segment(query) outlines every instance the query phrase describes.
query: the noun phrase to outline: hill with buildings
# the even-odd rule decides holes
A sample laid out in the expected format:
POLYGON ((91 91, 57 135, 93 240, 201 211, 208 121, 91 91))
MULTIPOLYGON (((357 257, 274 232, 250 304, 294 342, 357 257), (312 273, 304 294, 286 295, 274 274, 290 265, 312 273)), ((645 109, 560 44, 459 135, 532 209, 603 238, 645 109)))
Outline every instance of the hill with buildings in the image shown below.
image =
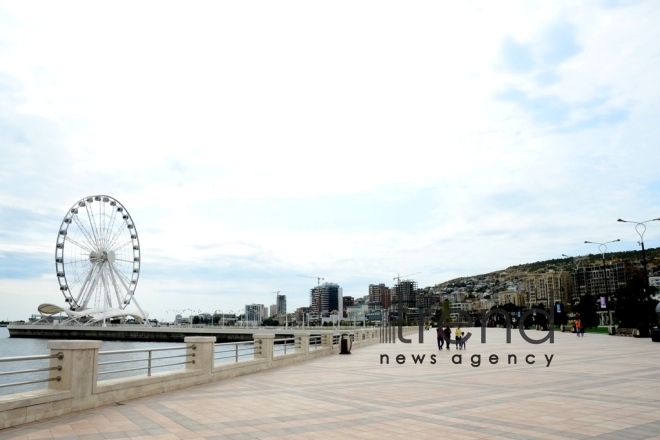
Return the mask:
MULTIPOLYGON (((488 285, 493 286, 494 290, 504 290, 504 286, 520 281, 530 274, 547 272, 551 270, 556 271, 573 271, 577 266, 582 267, 602 264, 602 255, 598 253, 566 258, 546 260, 512 266, 504 269, 488 273, 457 278, 440 283, 434 286, 437 291, 449 287, 460 287, 465 285, 476 284, 481 286, 488 285)), ((607 264, 629 260, 643 262, 641 249, 634 251, 608 252, 605 256, 607 264)), ((660 275, 660 248, 645 249, 649 275, 660 275)))

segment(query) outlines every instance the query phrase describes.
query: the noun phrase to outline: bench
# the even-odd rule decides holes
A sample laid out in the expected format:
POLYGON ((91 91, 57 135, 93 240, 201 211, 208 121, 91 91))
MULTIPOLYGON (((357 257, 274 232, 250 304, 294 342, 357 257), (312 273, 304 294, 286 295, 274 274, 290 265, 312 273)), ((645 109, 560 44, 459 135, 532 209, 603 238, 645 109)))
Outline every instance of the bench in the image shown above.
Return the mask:
POLYGON ((639 330, 635 328, 617 328, 616 330, 616 334, 622 336, 639 336, 639 330))

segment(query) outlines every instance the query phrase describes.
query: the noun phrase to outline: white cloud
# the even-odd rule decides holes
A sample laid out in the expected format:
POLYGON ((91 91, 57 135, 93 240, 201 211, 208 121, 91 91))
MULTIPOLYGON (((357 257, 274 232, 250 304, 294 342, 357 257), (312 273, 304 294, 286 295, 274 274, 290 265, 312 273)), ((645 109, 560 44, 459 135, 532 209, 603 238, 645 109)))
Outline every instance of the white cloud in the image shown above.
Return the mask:
MULTIPOLYGON (((239 4, 114 3, 46 3, 0 3, 0 151, 0 255, 17 255, 37 266, 40 258, 48 258, 63 213, 78 199, 91 194, 111 194, 127 206, 138 227, 145 258, 137 294, 159 319, 167 308, 233 308, 252 302, 272 303, 271 290, 288 294, 291 307, 305 304, 312 281, 295 275, 322 275, 345 286, 345 294, 362 296, 369 282, 386 282, 397 273, 424 272, 417 278, 422 285, 535 260, 590 251, 581 242, 619 238, 634 249, 635 232, 615 223, 617 217, 657 218, 658 177, 650 163, 657 159, 658 39, 658 8, 652 1, 606 10, 595 4, 470 3, 464 4, 375 2, 316 4, 306 2, 239 4), (502 50, 508 40, 530 52, 534 64, 528 74, 508 69, 502 50), (552 29, 572 29, 565 35, 553 36, 552 29)), ((19 279, 0 270, 0 296, 18 288, 59 301, 54 273, 50 289, 38 279, 19 279)), ((16 319, 37 309, 34 296, 10 305, 16 319)), ((650 228, 648 248, 660 244, 650 228)))

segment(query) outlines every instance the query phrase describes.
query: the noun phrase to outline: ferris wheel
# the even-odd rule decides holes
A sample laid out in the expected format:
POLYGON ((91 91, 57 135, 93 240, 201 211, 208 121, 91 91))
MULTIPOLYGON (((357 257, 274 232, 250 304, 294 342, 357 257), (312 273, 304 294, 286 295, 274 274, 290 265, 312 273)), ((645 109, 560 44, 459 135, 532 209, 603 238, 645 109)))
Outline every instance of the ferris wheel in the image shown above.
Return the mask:
POLYGON ((60 289, 72 312, 81 312, 102 313, 104 317, 123 313, 108 313, 113 310, 118 312, 125 310, 133 301, 140 311, 136 316, 147 317, 134 299, 135 292, 140 272, 140 246, 137 232, 133 220, 125 207, 114 198, 103 195, 84 197, 74 204, 64 217, 57 236, 55 255, 55 266, 60 289))

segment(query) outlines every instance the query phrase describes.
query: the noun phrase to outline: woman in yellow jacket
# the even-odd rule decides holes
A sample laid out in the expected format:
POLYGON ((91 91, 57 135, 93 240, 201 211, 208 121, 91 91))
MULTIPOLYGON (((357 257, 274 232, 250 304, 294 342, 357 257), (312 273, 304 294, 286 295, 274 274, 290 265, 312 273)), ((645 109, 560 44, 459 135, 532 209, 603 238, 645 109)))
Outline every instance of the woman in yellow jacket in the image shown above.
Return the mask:
POLYGON ((456 345, 457 349, 462 349, 462 344, 463 346, 462 339, 463 332, 460 327, 460 326, 458 326, 455 331, 456 345))

